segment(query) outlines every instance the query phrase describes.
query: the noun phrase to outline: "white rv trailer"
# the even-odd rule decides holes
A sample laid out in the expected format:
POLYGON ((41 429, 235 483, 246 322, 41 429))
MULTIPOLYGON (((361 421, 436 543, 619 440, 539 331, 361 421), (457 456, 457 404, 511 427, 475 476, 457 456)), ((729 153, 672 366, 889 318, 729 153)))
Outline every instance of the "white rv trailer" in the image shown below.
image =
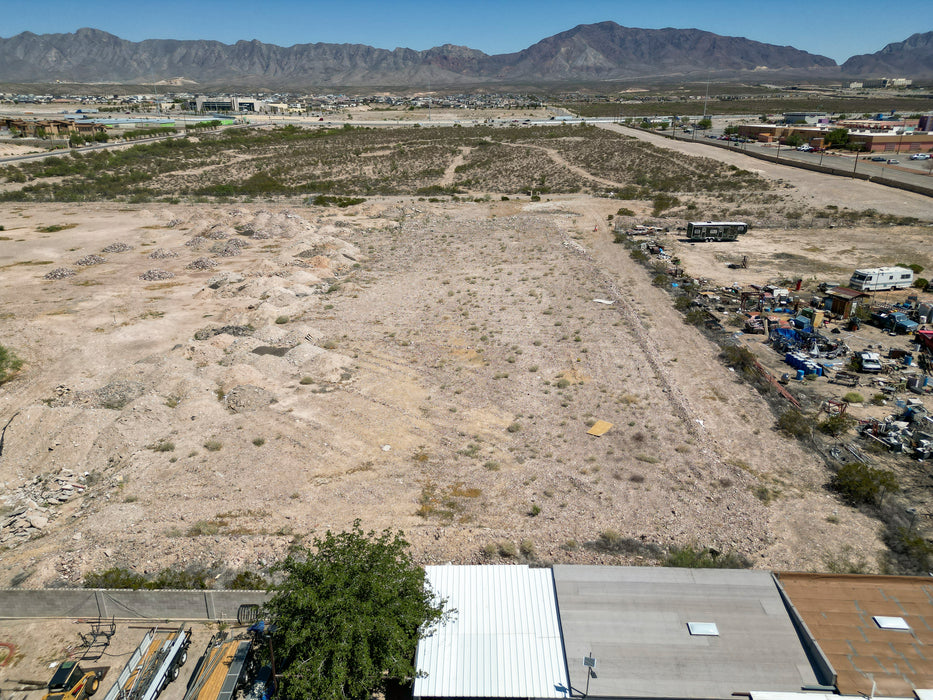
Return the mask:
POLYGON ((877 268, 856 269, 850 279, 848 287, 861 291, 884 291, 911 287, 914 280, 914 274, 911 269, 900 267, 883 267, 877 268))
POLYGON ((691 241, 733 241, 737 239, 738 235, 745 234, 748 230, 748 225, 744 222, 718 222, 708 221, 706 222, 688 222, 687 227, 687 238, 691 241))

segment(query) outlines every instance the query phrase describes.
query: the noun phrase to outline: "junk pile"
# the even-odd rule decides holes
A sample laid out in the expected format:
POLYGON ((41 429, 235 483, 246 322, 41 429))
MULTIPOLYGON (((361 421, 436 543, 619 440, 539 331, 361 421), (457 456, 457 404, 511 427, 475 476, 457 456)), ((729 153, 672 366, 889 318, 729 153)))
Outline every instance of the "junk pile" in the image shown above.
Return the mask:
POLYGON ((910 455, 919 460, 925 460, 933 456, 933 418, 925 407, 920 399, 908 399, 904 402, 898 401, 904 408, 899 414, 892 414, 881 420, 873 418, 860 422, 858 432, 864 439, 877 441, 891 451, 910 455))
POLYGON ((799 372, 803 371, 804 375, 813 374, 821 377, 825 370, 839 364, 826 361, 847 356, 851 349, 841 340, 832 340, 817 332, 793 328, 777 327, 770 330, 769 339, 775 352, 784 355, 784 361, 799 372))

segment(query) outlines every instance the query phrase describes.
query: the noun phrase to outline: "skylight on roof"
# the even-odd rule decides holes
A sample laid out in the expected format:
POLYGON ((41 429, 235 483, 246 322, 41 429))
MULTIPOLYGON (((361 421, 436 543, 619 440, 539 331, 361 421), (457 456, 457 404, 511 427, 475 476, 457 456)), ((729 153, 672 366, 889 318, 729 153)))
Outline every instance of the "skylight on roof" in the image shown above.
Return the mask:
POLYGON ((712 622, 688 622, 687 625, 689 632, 691 636, 719 636, 717 625, 712 622))
POLYGON ((887 630, 891 630, 910 631, 910 627, 906 621, 901 617, 879 616, 874 616, 872 618, 879 628, 887 630))

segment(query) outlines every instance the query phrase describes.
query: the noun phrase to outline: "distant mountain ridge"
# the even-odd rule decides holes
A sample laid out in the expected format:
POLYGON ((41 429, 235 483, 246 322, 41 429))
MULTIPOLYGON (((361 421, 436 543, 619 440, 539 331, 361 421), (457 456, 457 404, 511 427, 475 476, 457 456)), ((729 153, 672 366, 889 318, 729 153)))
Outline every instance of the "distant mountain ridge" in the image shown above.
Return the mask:
MULTIPOLYGON (((506 84, 617 80, 657 77, 756 72, 806 75, 839 73, 834 60, 786 46, 779 46, 693 29, 635 29, 608 22, 578 26, 542 40, 524 50, 508 54, 491 55, 466 47, 445 45, 422 51, 403 48, 388 50, 357 44, 313 43, 283 47, 254 40, 228 44, 206 40, 147 40, 134 43, 97 29, 83 28, 73 33, 37 35, 28 31, 0 41, 0 82, 79 82, 150 83, 182 76, 203 85, 233 83, 242 85, 301 86, 334 86, 506 84)), ((894 66, 900 55, 915 49, 891 44, 887 61, 894 66)))
POLYGON ((933 31, 923 33, 915 33, 903 42, 890 43, 876 53, 853 56, 842 64, 841 69, 843 74, 868 78, 893 77, 933 77, 933 31))

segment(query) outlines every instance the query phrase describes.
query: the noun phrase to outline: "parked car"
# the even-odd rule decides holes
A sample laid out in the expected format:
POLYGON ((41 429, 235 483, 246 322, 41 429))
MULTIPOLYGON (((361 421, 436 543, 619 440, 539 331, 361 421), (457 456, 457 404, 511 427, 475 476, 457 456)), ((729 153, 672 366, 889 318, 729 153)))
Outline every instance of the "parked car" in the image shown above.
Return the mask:
POLYGON ((862 352, 857 355, 859 370, 868 373, 880 373, 882 369, 880 361, 880 357, 878 353, 868 352, 862 352))
POLYGON ((797 147, 797 150, 803 152, 809 152, 814 150, 813 147, 805 144, 797 147))
POLYGON ((929 160, 932 156, 929 154, 922 153, 918 153, 910 156, 910 160, 929 160))
POLYGON ((893 159, 888 159, 887 162, 889 164, 899 164, 900 161, 892 158, 893 159))
POLYGON ((871 161, 876 162, 884 162, 885 158, 881 156, 874 156, 870 158, 871 161))

